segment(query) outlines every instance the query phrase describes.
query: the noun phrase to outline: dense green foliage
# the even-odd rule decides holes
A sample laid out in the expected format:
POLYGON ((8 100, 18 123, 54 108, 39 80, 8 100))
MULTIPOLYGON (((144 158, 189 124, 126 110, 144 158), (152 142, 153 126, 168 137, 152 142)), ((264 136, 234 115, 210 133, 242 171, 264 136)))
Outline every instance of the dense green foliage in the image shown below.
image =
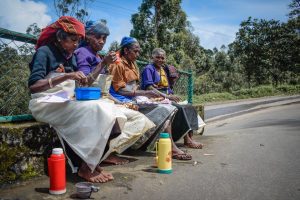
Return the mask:
POLYGON ((272 83, 276 85, 289 82, 297 82, 300 80, 295 80, 294 74, 299 73, 299 65, 300 45, 299 35, 292 26, 286 23, 280 23, 279 21, 271 20, 261 20, 248 18, 249 19, 241 23, 241 27, 238 33, 235 41, 231 45, 234 57, 240 61, 244 68, 244 74, 248 83, 253 83, 258 85, 263 84, 272 83))
POLYGON ((163 0, 144 0, 139 8, 139 12, 132 15, 133 30, 131 30, 131 35, 139 40, 142 50, 141 57, 146 60, 150 60, 152 50, 156 47, 162 47, 167 53, 167 61, 183 69, 192 69, 195 73, 200 74, 207 69, 207 59, 203 48, 199 45, 200 39, 192 33, 193 30, 191 24, 187 21, 185 12, 181 8, 181 0, 171 0, 167 1, 163 0))
POLYGON ((75 17, 79 20, 83 22, 85 22, 89 14, 87 10, 87 7, 88 3, 93 1, 95 0, 53 0, 55 9, 56 9, 56 13, 58 17, 62 16, 66 16, 66 15, 75 17))
POLYGON ((271 85, 264 85, 260 86, 254 87, 247 89, 243 89, 235 91, 231 93, 226 92, 214 93, 210 93, 199 95, 195 95, 194 98, 193 103, 198 104, 205 104, 211 102, 219 102, 231 100, 245 99, 252 98, 256 98, 270 96, 287 95, 291 95, 300 94, 300 85, 282 85, 278 87, 275 87, 271 85))
POLYGON ((6 115, 23 114, 28 113, 29 92, 27 86, 27 82, 29 75, 29 69, 28 64, 31 58, 31 54, 27 55, 32 47, 21 46, 18 52, 14 49, 5 45, 0 45, 0 62, 1 66, 0 71, 0 83, 1 87, 0 92, 0 115, 6 115), (22 53, 22 49, 24 50, 22 53), (26 54, 23 53, 26 52, 26 54))
MULTIPOLYGON (((300 75, 300 0, 292 0, 289 6, 290 10, 287 22, 282 22, 275 20, 255 19, 251 17, 241 22, 240 27, 233 42, 227 46, 223 46, 219 49, 215 48, 212 50, 203 48, 200 44, 200 38, 193 34, 193 28, 181 6, 181 0, 143 0, 138 13, 133 14, 131 19, 133 26, 131 35, 139 40, 142 48, 140 60, 149 60, 153 49, 160 46, 167 51, 167 62, 183 70, 192 70, 194 78, 194 94, 198 95, 218 92, 219 94, 202 95, 205 101, 226 99, 245 98, 281 94, 294 94, 299 93, 300 75)), ((0 82, 1 86, 0 93, 0 115, 23 114, 28 112, 27 108, 29 97, 27 86, 27 81, 29 74, 28 64, 34 51, 33 46, 23 45, 5 40, 0 40, 0 82)), ((65 15, 74 16, 84 21, 88 15, 87 4, 93 0, 54 0, 58 16, 65 15)), ((41 30, 35 23, 28 27, 26 33, 38 36, 41 30)), ((119 47, 117 42, 113 42, 110 46, 110 50, 115 50, 119 47)), ((187 89, 183 85, 182 90, 187 89)), ((197 102, 198 96, 193 102, 197 102)))
POLYGON ((180 4, 182 0, 172 0, 168 1, 160 0, 144 0, 139 8, 139 12, 132 15, 133 28, 131 32, 131 36, 136 37, 140 42, 142 49, 142 57, 146 59, 150 59, 151 51, 156 47, 160 47, 166 50, 169 64, 173 64, 179 68, 184 69, 192 69, 195 79, 194 93, 199 94, 203 94, 211 92, 232 92, 244 88, 249 88, 265 84, 272 84, 276 86, 282 84, 300 84, 300 79, 299 74, 300 70, 299 61, 300 49, 299 6, 299 0, 293 0, 289 6, 290 10, 289 19, 286 23, 274 20, 254 19, 250 17, 241 23, 235 39, 228 47, 223 45, 219 50, 215 48, 214 50, 204 49, 200 44, 200 39, 192 33, 193 29, 191 25, 187 20, 186 15, 182 10, 180 4))

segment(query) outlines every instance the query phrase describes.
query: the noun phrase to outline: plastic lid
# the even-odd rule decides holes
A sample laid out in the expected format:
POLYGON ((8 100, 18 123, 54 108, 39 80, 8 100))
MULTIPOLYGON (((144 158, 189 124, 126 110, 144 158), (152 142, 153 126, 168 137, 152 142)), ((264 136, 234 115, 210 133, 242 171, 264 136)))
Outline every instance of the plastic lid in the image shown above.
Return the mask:
POLYGON ((74 90, 79 91, 100 91, 101 93, 101 89, 97 87, 78 87, 74 90))
POLYGON ((55 148, 52 150, 52 154, 58 155, 63 154, 63 149, 61 148, 55 148))
POLYGON ((169 133, 160 133, 160 138, 170 138, 170 137, 169 133))

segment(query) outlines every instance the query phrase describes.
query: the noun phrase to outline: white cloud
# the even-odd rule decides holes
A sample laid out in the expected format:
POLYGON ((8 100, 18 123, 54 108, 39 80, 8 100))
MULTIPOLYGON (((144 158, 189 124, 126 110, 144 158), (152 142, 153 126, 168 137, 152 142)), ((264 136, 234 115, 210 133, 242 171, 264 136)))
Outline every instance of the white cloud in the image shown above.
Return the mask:
POLYGON ((234 41, 236 32, 238 31, 239 27, 240 26, 211 23, 201 23, 200 21, 196 23, 192 23, 192 24, 194 28, 194 32, 193 33, 198 36, 199 36, 201 46, 208 49, 212 49, 215 47, 220 48, 223 44, 227 45, 234 41))
POLYGON ((114 17, 111 16, 113 16, 111 11, 110 10, 106 10, 100 9, 96 6, 97 7, 93 7, 90 11, 90 15, 91 13, 90 19, 94 20, 105 19, 107 20, 107 25, 110 31, 110 35, 109 35, 105 45, 103 49, 107 51, 113 41, 116 41, 120 44, 121 40, 124 36, 129 36, 130 34, 130 30, 132 29, 132 25, 130 21, 130 19, 131 15, 127 13, 120 13, 120 11, 116 12, 114 17))
POLYGON ((109 36, 106 44, 104 48, 106 50, 108 49, 110 45, 113 41, 117 41, 119 44, 121 41, 121 39, 125 36, 129 36, 130 34, 130 30, 132 29, 132 25, 129 20, 123 19, 125 20, 118 20, 119 24, 113 22, 113 23, 108 22, 108 24, 110 31, 111 34, 109 36))
POLYGON ((194 33, 198 35, 200 38, 200 42, 202 46, 209 49, 213 49, 215 47, 220 48, 223 44, 227 45, 233 42, 235 38, 235 35, 238 30, 238 27, 227 25, 217 25, 219 24, 206 25, 204 24, 199 27, 195 27, 195 31, 194 33))
POLYGON ((0 0, 0 27, 5 28, 10 30, 24 33, 29 25, 36 23, 41 29, 47 25, 51 22, 51 16, 47 14, 47 5, 43 3, 39 2, 35 2, 30 0, 23 0, 25 1, 17 0, 0 0))
POLYGON ((211 0, 208 2, 194 1, 192 6, 192 1, 185 1, 185 10, 187 10, 188 18, 194 28, 194 33, 200 37, 200 42, 203 47, 211 49, 215 47, 220 48, 221 44, 227 45, 234 41, 236 32, 237 32, 240 26, 239 25, 243 20, 247 20, 249 16, 260 19, 273 19, 283 21, 287 20, 285 16, 288 12, 287 6, 290 0, 254 0, 250 1, 244 0, 229 0, 225 1, 217 0, 211 0))

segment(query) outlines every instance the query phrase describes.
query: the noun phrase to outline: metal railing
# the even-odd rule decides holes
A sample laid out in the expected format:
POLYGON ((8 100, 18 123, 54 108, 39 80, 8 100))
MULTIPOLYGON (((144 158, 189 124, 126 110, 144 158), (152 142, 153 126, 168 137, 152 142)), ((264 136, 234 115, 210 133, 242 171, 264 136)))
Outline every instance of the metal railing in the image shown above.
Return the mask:
MULTIPOLYGON (((28 108, 28 104, 30 97, 29 91, 27 87, 27 83, 30 72, 28 64, 29 64, 35 51, 34 46, 37 39, 35 36, 12 31, 6 29, 0 28, 0 100, 0 122, 19 121, 33 119, 28 108)), ((193 79, 191 71, 187 72, 179 70, 180 76, 174 87, 175 94, 180 95, 183 99, 187 99, 192 104, 193 86, 193 79)), ((138 60, 138 66, 143 67, 146 63, 138 60)))
POLYGON ((0 29, 0 86, 1 84, 0 93, 0 121, 11 121, 27 119, 33 119, 28 109, 28 102, 30 98, 29 92, 27 88, 27 80, 29 76, 30 71, 28 65, 31 59, 34 52, 34 44, 36 43, 36 39, 34 36, 20 33, 1 28, 0 29))

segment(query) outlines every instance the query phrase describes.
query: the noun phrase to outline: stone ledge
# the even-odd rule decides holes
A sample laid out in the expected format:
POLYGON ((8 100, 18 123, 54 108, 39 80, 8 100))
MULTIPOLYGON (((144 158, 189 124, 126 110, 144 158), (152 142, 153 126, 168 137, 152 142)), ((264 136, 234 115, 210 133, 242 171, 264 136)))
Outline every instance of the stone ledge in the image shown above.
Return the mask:
POLYGON ((25 180, 32 177, 41 175, 45 173, 45 169, 47 161, 47 157, 51 152, 51 148, 61 146, 57 136, 55 130, 49 127, 49 125, 41 122, 32 121, 30 122, 6 123, 0 123, 0 185, 7 183, 12 183, 18 180, 25 180))
POLYGON ((204 120, 204 105, 198 104, 193 104, 193 108, 194 106, 196 110, 197 110, 199 115, 200 115, 203 120, 204 120))
MULTIPOLYGON (((200 117, 204 120, 204 115, 205 117, 204 112, 204 105, 200 104, 193 104, 193 106, 197 111, 200 117)), ((198 134, 203 135, 205 129, 204 126, 201 130, 197 131, 198 134)))
MULTIPOLYGON (((7 183, 12 183, 19 180, 26 180, 32 177, 43 175, 47 172, 47 158, 50 154, 52 149, 55 147, 60 147, 61 145, 54 129, 49 127, 49 125, 45 123, 33 121, 26 121, 28 122, 5 123, 0 123, 0 186, 7 183)), ((196 103, 194 106, 202 118, 204 118, 204 106, 196 103)), ((204 129, 200 133, 202 136, 204 129)))

